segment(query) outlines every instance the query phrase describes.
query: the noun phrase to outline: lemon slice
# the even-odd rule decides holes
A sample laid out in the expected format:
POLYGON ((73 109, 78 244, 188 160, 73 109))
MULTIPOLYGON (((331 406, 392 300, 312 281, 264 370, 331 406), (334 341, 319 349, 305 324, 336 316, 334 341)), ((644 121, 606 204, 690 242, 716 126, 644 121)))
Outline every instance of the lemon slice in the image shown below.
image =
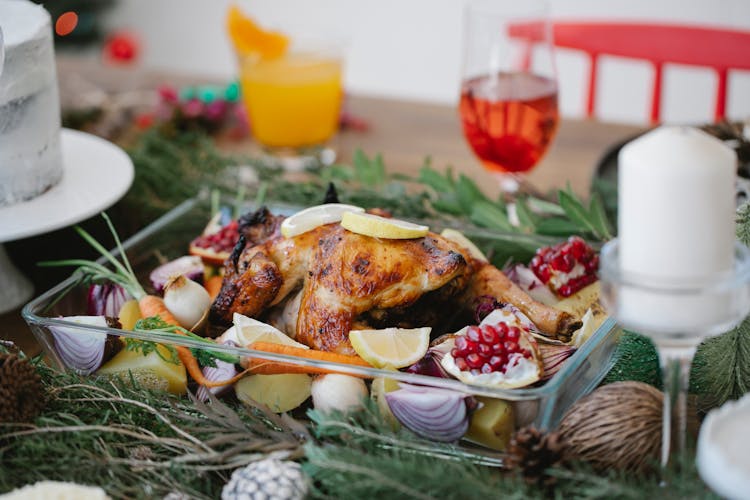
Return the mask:
POLYGON ((462 233, 454 229, 448 228, 439 233, 441 236, 446 239, 455 243, 468 251, 472 257, 483 262, 487 262, 487 258, 479 248, 462 233))
POLYGON ((289 238, 302 234, 322 225, 338 222, 342 220, 342 216, 346 213, 364 212, 363 208, 356 206, 344 204, 323 204, 305 209, 285 219, 281 225, 281 233, 284 237, 289 238))
POLYGON ((391 239, 409 239, 418 238, 426 236, 429 230, 427 226, 420 225, 401 220, 386 218, 366 213, 359 213, 349 212, 344 214, 341 221, 341 225, 346 229, 355 233, 378 238, 391 239))
POLYGON ((238 313, 233 314, 233 327, 229 328, 218 340, 222 342, 229 340, 243 347, 247 347, 256 342, 266 342, 291 346, 305 349, 309 349, 309 347, 292 339, 284 333, 270 325, 238 313))
POLYGON ((410 365, 420 360, 425 354, 429 346, 430 327, 424 327, 415 329, 388 328, 380 330, 352 330, 349 334, 349 339, 355 351, 366 361, 378 368, 402 368, 410 365))

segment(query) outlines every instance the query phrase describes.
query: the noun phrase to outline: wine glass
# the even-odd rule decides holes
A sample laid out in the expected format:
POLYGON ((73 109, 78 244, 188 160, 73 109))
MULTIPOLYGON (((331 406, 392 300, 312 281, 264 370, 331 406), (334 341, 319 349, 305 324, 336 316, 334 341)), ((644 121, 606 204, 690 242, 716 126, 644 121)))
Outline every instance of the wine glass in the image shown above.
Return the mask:
POLYGON ((716 273, 700 279, 690 278, 673 279, 633 274, 622 269, 618 242, 616 238, 605 245, 600 253, 601 301, 608 312, 621 326, 643 333, 652 339, 658 351, 662 370, 664 393, 661 462, 662 467, 668 466, 672 444, 680 454, 686 452, 687 410, 687 398, 690 368, 696 348, 703 339, 727 331, 741 321, 750 312, 750 250, 739 242, 735 243, 733 268, 729 271, 716 273))
POLYGON ((464 134, 473 151, 486 169, 497 174, 502 191, 512 194, 519 189, 524 175, 535 166, 546 152, 556 133, 558 122, 558 89, 552 49, 552 32, 546 0, 526 0, 519 2, 505 2, 489 0, 472 0, 467 4, 464 19, 464 44, 461 95, 459 109, 464 134))

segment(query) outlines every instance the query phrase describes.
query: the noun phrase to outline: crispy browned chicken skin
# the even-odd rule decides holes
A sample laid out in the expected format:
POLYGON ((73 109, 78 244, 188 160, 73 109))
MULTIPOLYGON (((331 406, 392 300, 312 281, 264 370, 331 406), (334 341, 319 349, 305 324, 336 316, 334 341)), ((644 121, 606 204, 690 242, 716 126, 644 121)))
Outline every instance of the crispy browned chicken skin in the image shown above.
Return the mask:
POLYGON ((315 349, 352 353, 347 335, 353 326, 430 326, 455 315, 458 311, 473 309, 478 298, 487 297, 519 307, 544 333, 566 338, 581 324, 567 314, 534 301, 492 265, 470 257, 470 253, 453 242, 431 232, 423 238, 403 240, 378 239, 353 233, 336 224, 328 224, 292 238, 280 236, 279 226, 282 219, 261 209, 241 225, 242 238, 225 265, 225 275, 221 290, 211 309, 213 321, 230 323, 234 312, 253 317, 260 317, 302 288, 302 293, 296 327, 296 339, 315 349))

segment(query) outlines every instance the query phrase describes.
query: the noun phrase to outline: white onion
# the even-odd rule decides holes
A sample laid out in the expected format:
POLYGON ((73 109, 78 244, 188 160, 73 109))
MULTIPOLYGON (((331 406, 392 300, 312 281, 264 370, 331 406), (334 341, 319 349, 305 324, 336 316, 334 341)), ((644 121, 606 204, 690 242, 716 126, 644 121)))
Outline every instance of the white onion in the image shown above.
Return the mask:
POLYGON ((311 390, 314 408, 322 412, 328 412, 335 410, 346 412, 362 407, 365 399, 368 395, 368 390, 363 380, 359 378, 341 374, 327 374, 318 377, 313 380, 311 390))
POLYGON ((205 315, 209 310, 211 303, 211 299, 209 294, 204 287, 182 275, 173 278, 165 284, 164 293, 164 302, 166 307, 175 317, 183 328, 192 329, 205 315))
POLYGON ((444 389, 412 385, 400 383, 401 389, 386 393, 385 397, 391 411, 401 424, 416 434, 435 441, 448 442, 458 441, 466 432, 469 425, 469 411, 468 401, 470 396, 457 392, 444 389))
MULTIPOLYGON (((82 375, 87 375, 93 372, 101 366, 104 356, 107 334, 79 329, 74 327, 48 326, 52 334, 57 354, 65 367, 82 375)), ((106 328, 108 325, 104 316, 72 316, 63 318, 65 321, 106 328)))

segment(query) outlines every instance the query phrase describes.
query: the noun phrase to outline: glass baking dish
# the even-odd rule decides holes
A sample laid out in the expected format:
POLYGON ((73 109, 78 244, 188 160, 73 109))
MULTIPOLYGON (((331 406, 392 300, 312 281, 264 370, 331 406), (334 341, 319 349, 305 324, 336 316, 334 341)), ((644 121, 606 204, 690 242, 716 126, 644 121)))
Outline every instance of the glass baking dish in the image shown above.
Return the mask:
MULTIPOLYGON (((472 395, 496 398, 513 402, 516 427, 532 424, 541 429, 554 428, 568 408, 578 399, 596 387, 614 364, 614 354, 622 331, 612 319, 607 319, 577 351, 569 358, 555 375, 541 386, 513 389, 498 389, 466 384, 456 380, 299 358, 291 356, 217 344, 209 349, 236 355, 322 368, 342 373, 372 377, 385 377, 404 382, 453 390, 472 395)), ((85 335, 107 335, 205 349, 207 344, 185 337, 177 338, 153 332, 147 333, 85 325, 66 321, 63 317, 86 314, 87 288, 77 273, 67 279, 32 301, 23 308, 22 314, 52 364, 62 369, 66 368, 56 350, 50 327, 58 326, 85 335)), ((199 199, 189 199, 123 243, 125 251, 141 283, 146 284, 151 270, 161 263, 186 254, 189 242, 202 231, 210 216, 209 202, 199 199)), ((462 231, 480 247, 499 239, 505 241, 508 235, 475 228, 460 227, 462 231)), ((293 214, 299 207, 271 205, 270 209, 275 213, 293 214)), ((249 204, 242 209, 251 210, 253 205, 249 204)), ((521 235, 513 235, 513 239, 525 237, 521 235)))

